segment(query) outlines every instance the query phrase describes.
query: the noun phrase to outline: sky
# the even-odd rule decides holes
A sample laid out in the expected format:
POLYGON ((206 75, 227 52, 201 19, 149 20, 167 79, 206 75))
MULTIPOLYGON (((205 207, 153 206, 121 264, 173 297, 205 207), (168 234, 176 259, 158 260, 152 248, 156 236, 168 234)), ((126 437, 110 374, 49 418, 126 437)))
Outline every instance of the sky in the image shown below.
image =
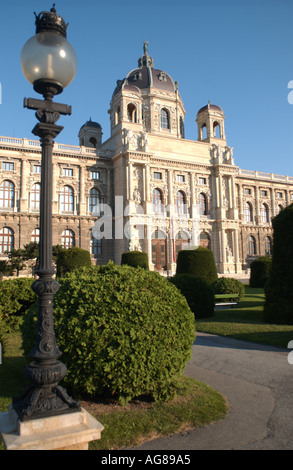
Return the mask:
MULTIPOLYGON (((78 134, 80 128, 88 119, 99 122, 103 129, 103 141, 110 137, 110 121, 108 112, 112 95, 118 79, 123 79, 129 72, 137 67, 137 62, 143 53, 144 40, 149 42, 148 52, 154 60, 155 67, 170 74, 174 81, 179 81, 179 90, 186 111, 185 122, 185 138, 197 141, 196 113, 210 101, 224 109, 227 145, 233 147, 235 164, 243 169, 293 176, 293 0, 101 0, 55 0, 57 12, 68 22, 67 38, 75 50, 78 62, 77 74, 73 81, 54 101, 72 105, 72 116, 61 116, 58 124, 65 127, 55 141, 72 145, 79 145, 78 134)), ((34 112, 23 107, 24 97, 42 98, 33 89, 22 73, 20 62, 21 51, 26 41, 35 34, 35 14, 52 7, 54 1, 34 0, 16 0, 8 2, 0 0, 1 16, 0 43, 1 58, 0 73, 0 136, 36 139, 31 132, 37 121, 34 112)))

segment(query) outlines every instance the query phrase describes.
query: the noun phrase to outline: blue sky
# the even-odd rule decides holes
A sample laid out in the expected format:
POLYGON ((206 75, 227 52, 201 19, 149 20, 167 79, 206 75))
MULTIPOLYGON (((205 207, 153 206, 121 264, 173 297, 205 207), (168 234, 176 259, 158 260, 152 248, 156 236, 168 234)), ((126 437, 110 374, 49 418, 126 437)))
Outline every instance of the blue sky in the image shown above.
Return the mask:
MULTIPOLYGON (((78 71, 74 80, 55 100, 72 106, 72 115, 61 118, 57 123, 65 127, 56 140, 63 143, 78 145, 78 133, 80 128, 90 117, 102 125, 105 140, 110 136, 110 126, 108 110, 117 79, 123 79, 129 71, 137 67, 137 60, 142 55, 144 41, 149 41, 149 54, 153 57, 156 68, 166 71, 179 83, 179 89, 186 110, 185 133, 187 139, 197 140, 196 114, 198 110, 209 101, 222 107, 226 117, 225 124, 227 143, 234 148, 235 164, 244 169, 263 171, 293 176, 293 105, 288 102, 288 94, 293 88, 288 88, 289 81, 293 81, 293 0, 129 0, 125 2, 118 0, 55 0, 57 12, 68 22, 68 40, 75 49, 78 60, 78 71)), ((15 0, 7 3, 2 0, 1 11, 1 73, 0 135, 18 137, 36 138, 30 133, 36 122, 34 112, 23 108, 23 98, 37 96, 23 75, 20 66, 20 56, 23 45, 35 33, 34 14, 52 7, 53 1, 35 0, 15 0)))

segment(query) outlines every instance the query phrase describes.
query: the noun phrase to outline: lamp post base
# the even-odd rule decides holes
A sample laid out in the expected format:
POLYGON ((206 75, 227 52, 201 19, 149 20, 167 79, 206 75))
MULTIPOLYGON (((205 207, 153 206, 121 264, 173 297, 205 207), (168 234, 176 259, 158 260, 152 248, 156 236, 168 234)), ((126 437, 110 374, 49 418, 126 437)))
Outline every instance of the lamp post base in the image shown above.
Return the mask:
POLYGON ((83 408, 78 412, 26 421, 21 421, 10 405, 9 411, 0 414, 0 431, 6 450, 88 450, 88 446, 89 442, 100 439, 104 427, 83 408))
POLYGON ((33 385, 28 386, 22 395, 13 397, 12 407, 22 421, 37 419, 44 417, 50 417, 62 414, 75 412, 76 411, 80 411, 80 403, 69 396, 64 388, 57 384, 54 386, 45 386, 37 387, 33 385))

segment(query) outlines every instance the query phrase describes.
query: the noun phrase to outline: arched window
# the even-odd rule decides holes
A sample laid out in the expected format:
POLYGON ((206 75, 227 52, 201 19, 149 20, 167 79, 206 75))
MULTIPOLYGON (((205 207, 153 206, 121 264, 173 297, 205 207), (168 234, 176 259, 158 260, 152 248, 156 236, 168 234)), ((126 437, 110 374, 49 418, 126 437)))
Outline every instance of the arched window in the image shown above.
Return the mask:
POLYGON ((162 109, 161 110, 160 120, 161 128, 164 129, 170 129, 170 123, 169 112, 164 108, 162 109))
POLYGON ((127 107, 127 113, 128 121, 135 123, 137 122, 137 112, 136 107, 133 103, 129 103, 127 107))
POLYGON ((61 193, 60 206, 62 212, 73 212, 74 210, 74 192, 72 187, 70 186, 64 186, 62 189, 61 193))
POLYGON ((153 206, 153 212, 158 213, 162 212, 162 194, 160 190, 156 188, 153 191, 153 196, 152 200, 153 206))
POLYGON ((277 207, 277 215, 283 210, 283 206, 279 204, 277 207))
POLYGON ((183 118, 182 117, 181 115, 180 117, 180 136, 181 138, 185 138, 184 122, 183 118))
POLYGON ((207 127, 205 123, 204 123, 201 128, 201 139, 204 140, 207 138, 207 127))
POLYGON ((63 248, 67 249, 72 247, 75 246, 75 235, 73 231, 69 229, 66 229, 66 230, 62 232, 61 245, 62 243, 63 248))
POLYGON ((120 106, 118 106, 115 111, 115 125, 117 125, 120 121, 120 106))
POLYGON ((211 243, 209 234, 205 232, 201 232, 200 234, 200 238, 199 242, 200 246, 211 249, 211 243))
POLYGON ((213 129, 214 137, 216 138, 220 138, 220 126, 218 122, 214 122, 213 125, 213 129))
POLYGON ((89 141, 93 146, 95 149, 97 145, 97 139, 95 137, 91 137, 89 140, 89 141))
POLYGON ((154 265, 155 270, 159 270, 166 269, 167 267, 167 245, 166 234, 161 230, 156 230, 152 235, 152 262, 154 265))
POLYGON ((253 236, 249 236, 248 241, 248 252, 250 256, 252 256, 256 255, 256 242, 254 237, 253 236))
POLYGON ((265 239, 265 252, 266 256, 270 256, 271 255, 272 247, 272 242, 270 237, 266 236, 265 239))
POLYGON ((31 237, 31 241, 34 242, 39 243, 39 240, 40 232, 39 228, 35 228, 32 233, 31 237))
POLYGON ((178 215, 180 215, 185 214, 186 210, 185 209, 185 197, 183 192, 182 191, 178 191, 176 195, 176 211, 178 215))
POLYGON ((249 223, 253 221, 252 206, 250 202, 246 202, 245 204, 244 213, 245 220, 248 224, 249 223))
POLYGON ((261 209, 261 222, 265 224, 268 223, 269 223, 269 209, 267 205, 268 204, 262 204, 261 209))
POLYGON ((205 194, 204 193, 200 193, 199 196, 199 205, 200 215, 207 215, 207 199, 205 194))
POLYGON ((0 253, 11 252, 14 247, 14 232, 11 228, 7 227, 3 227, 0 231, 0 253))
POLYGON ((41 187, 40 183, 34 183, 32 187, 30 193, 30 198, 29 202, 30 208, 34 210, 38 210, 40 207, 40 197, 41 187))
POLYGON ((100 213, 100 201, 101 203, 100 196, 100 191, 96 188, 91 188, 89 195, 89 212, 93 213, 91 214, 93 215, 97 215, 97 217, 100 213))
POLYGON ((4 180, 1 184, 0 189, 0 207, 5 208, 13 208, 14 206, 15 190, 14 183, 8 180, 4 180))
POLYGON ((100 239, 95 238, 92 234, 91 236, 90 243, 90 253, 95 256, 101 255, 102 253, 102 240, 100 239))

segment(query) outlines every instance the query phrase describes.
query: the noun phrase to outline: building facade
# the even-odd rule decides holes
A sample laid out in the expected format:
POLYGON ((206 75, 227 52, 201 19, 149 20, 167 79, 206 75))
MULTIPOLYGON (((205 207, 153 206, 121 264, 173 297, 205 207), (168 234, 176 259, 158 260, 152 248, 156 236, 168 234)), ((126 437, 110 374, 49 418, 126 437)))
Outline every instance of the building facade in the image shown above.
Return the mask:
MULTIPOLYGON (((200 245, 209 247, 213 251, 219 273, 240 273, 248 268, 252 260, 261 255, 270 255, 272 247, 272 218, 293 200, 293 177, 240 169, 234 162, 233 149, 228 145, 225 133, 225 118, 223 110, 219 106, 209 103, 198 111, 196 118, 199 138, 195 141, 184 139, 185 112, 178 85, 169 74, 156 68, 146 43, 137 67, 122 80, 118 80, 111 100, 109 112, 111 131, 110 138, 103 142, 101 126, 90 119, 79 129, 79 146, 54 143, 53 155, 53 244, 61 244, 65 247, 77 246, 90 251, 93 263, 105 264, 110 258, 120 265, 122 252, 139 249, 148 253, 150 268, 167 275, 175 272, 178 251, 200 245)), ((39 241, 39 209, 41 166, 41 148, 38 141, 22 138, 0 137, 0 258, 13 248, 20 248, 31 241, 39 241)))

